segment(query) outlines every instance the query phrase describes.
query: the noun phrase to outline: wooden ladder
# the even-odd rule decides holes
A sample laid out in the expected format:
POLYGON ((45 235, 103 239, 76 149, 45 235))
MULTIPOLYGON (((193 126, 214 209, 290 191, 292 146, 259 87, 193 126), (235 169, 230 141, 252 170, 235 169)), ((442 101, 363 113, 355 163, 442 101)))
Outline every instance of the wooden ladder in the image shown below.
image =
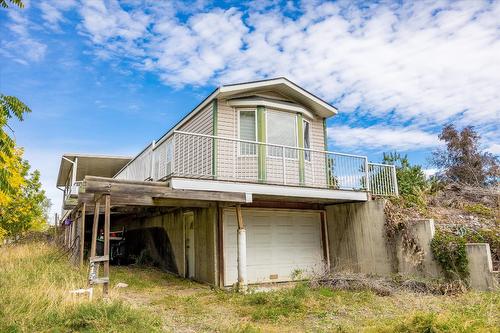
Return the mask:
POLYGON ((89 269, 89 285, 104 284, 109 284, 109 276, 105 276, 99 277, 99 267, 100 263, 106 263, 106 261, 109 265, 109 256, 104 255, 106 256, 98 256, 90 257, 89 262, 90 260, 89 269))

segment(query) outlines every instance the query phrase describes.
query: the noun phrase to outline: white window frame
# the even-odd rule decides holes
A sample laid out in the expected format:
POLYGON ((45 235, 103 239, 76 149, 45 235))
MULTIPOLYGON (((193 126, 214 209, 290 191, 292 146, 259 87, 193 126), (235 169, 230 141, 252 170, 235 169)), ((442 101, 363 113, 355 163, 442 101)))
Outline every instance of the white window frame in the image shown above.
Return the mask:
MULTIPOLYGON (((270 144, 274 144, 269 142, 268 141, 268 137, 269 123, 268 118, 269 112, 293 114, 295 120, 294 121, 294 122, 295 143, 294 147, 298 148, 298 137, 297 118, 297 114, 295 113, 285 111, 275 110, 271 110, 267 109, 266 112, 266 124, 265 139, 266 143, 270 144)), ((269 153, 269 148, 274 147, 276 146, 267 146, 266 152, 266 156, 267 158, 276 159, 281 159, 284 157, 280 156, 274 156, 269 153)), ((286 147, 283 151, 286 160, 298 160, 298 153, 299 149, 294 149, 296 157, 287 157, 286 151, 286 147)))
MULTIPOLYGON (((236 110, 237 112, 237 138, 238 140, 242 140, 240 134, 240 113, 243 112, 254 112, 255 118, 254 116, 255 126, 255 137, 253 141, 257 143, 258 131, 257 110, 256 108, 240 108, 236 110)), ((257 156, 258 147, 256 143, 255 145, 255 152, 254 154, 248 153, 250 154, 242 154, 241 151, 241 143, 243 142, 238 141, 237 148, 237 156, 240 157, 252 157, 257 156)))

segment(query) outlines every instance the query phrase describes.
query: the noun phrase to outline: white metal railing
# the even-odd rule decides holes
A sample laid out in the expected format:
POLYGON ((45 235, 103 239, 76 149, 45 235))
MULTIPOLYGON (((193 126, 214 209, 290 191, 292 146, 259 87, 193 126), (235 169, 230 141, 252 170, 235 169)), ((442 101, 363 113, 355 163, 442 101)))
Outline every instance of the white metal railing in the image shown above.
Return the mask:
POLYGON ((153 152, 155 143, 153 142, 149 145, 140 153, 133 159, 126 164, 114 177, 118 179, 133 179, 140 180, 153 179, 153 152))
POLYGON ((375 163, 368 163, 368 174, 370 186, 370 192, 376 195, 387 196, 398 196, 398 188, 396 176, 396 170, 394 165, 390 165, 375 163))
POLYGON ((368 191, 378 195, 398 195, 394 166, 372 163, 368 163, 367 157, 363 156, 250 141, 246 140, 179 131, 173 131, 169 136, 164 138, 157 144, 152 143, 114 177, 135 180, 162 180, 172 176, 244 182, 249 182, 347 190, 368 191))

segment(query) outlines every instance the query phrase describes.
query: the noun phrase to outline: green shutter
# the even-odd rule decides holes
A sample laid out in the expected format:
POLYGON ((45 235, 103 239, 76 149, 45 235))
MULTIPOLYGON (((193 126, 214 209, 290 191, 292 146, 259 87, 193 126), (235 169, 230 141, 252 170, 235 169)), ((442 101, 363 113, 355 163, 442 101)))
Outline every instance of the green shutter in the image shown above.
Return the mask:
MULTIPOLYGON (((218 100, 214 99, 212 103, 212 134, 213 136, 217 136, 218 130, 218 104, 217 106, 218 100)), ((217 163, 218 147, 218 143, 216 139, 212 139, 212 176, 214 179, 217 178, 217 163)))
MULTIPOLYGON (((266 120, 265 113, 266 111, 264 106, 257 106, 257 141, 264 143, 266 139, 266 120)), ((258 178, 259 182, 266 182, 266 145, 258 145, 258 178)))
MULTIPOLYGON (((330 187, 331 183, 331 181, 329 173, 330 173, 328 165, 328 156, 325 152, 325 169, 326 181, 327 187, 330 187)), ((324 142, 324 150, 327 151, 328 151, 328 147, 327 130, 326 118, 324 118, 323 121, 324 142)))
MULTIPOLYGON (((303 117, 301 113, 297 113, 297 118, 298 140, 298 147, 300 148, 304 148, 303 122, 303 117)), ((304 185, 305 183, 304 156, 304 151, 299 149, 298 153, 299 157, 299 183, 300 185, 304 185)))

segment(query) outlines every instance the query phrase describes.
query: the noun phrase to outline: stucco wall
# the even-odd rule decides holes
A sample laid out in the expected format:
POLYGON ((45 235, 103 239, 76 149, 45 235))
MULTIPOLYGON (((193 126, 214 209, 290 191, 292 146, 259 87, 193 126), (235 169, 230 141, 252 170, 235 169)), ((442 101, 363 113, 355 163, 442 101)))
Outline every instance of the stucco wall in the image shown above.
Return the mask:
POLYGON ((394 256, 387 246, 384 227, 384 201, 370 201, 363 203, 350 203, 334 205, 326 207, 329 239, 330 262, 332 271, 347 270, 360 273, 384 275, 389 275, 393 272, 394 262, 394 256))
MULTIPOLYGON (((415 238, 423 253, 423 260, 418 264, 404 252, 400 238, 393 243, 388 242, 385 233, 385 227, 384 200, 361 203, 338 204, 327 207, 327 217, 330 253, 331 271, 348 271, 385 276, 389 276, 394 273, 398 273, 409 276, 417 276, 429 278, 442 277, 442 272, 438 263, 434 260, 430 245, 435 230, 433 220, 415 220, 410 226, 410 231, 415 238)), ((498 272, 493 272, 489 244, 467 244, 467 254, 469 262, 470 286, 477 290, 487 290, 498 289, 498 272)))

